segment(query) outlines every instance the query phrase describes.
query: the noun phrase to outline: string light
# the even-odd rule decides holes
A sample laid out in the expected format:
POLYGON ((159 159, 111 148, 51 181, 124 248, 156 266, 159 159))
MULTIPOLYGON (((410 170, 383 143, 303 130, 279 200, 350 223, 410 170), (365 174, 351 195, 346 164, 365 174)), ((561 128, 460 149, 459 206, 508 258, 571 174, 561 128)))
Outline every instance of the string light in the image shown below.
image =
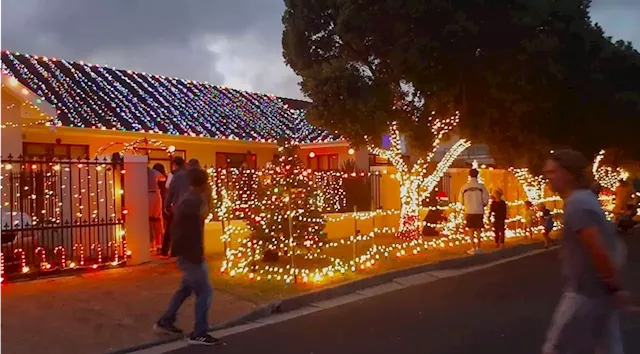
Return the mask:
POLYGON ((0 282, 1 284, 4 280, 4 252, 0 253, 0 282))
MULTIPOLYGON (((22 123, 6 122, 6 121, 0 124, 0 129, 11 128, 25 128, 42 125, 47 126, 54 126, 59 125, 59 122, 56 122, 55 117, 50 117, 40 109, 41 108, 26 100, 22 102, 21 106, 17 106, 16 104, 11 104, 5 107, 5 111, 15 110, 19 110, 23 107, 31 108, 37 111, 40 118, 34 121, 30 121, 22 123)), ((40 103, 44 102, 40 99, 37 99, 36 102, 40 103)), ((2 87, 6 86, 3 83, 2 87)), ((11 79, 15 80, 14 78, 11 79)))
POLYGON ((64 269, 66 266, 66 254, 64 247, 60 246, 57 246, 54 250, 54 255, 59 255, 60 259, 60 263, 59 261, 60 268, 64 269))
MULTIPOLYGON (((11 217, 12 222, 6 222, 3 216, 3 232, 15 231, 20 239, 39 229, 53 228, 87 230, 91 227, 106 225, 114 228, 113 233, 106 236, 111 239, 109 246, 109 256, 116 259, 109 263, 114 266, 122 264, 127 259, 119 256, 120 248, 125 255, 124 230, 121 229, 122 206, 118 201, 122 195, 121 178, 114 166, 106 161, 86 161, 28 160, 20 157, 16 159, 3 159, 0 173, 2 202, 3 210, 9 210, 7 218, 11 217), (27 183, 19 176, 28 176, 28 181, 36 178, 38 189, 34 183, 27 183)), ((36 271, 45 272, 70 268, 95 268, 105 266, 102 245, 95 242, 90 250, 96 255, 92 260, 92 264, 85 264, 84 245, 80 242, 68 246, 52 244, 45 247, 41 246, 45 240, 39 239, 40 244, 28 249, 16 248, 10 256, 19 264, 18 273, 27 273, 31 271, 26 262, 34 260, 36 271), (66 252, 72 252, 70 257, 66 252)))
POLYGON ((297 143, 319 143, 339 141, 343 138, 307 123, 303 110, 292 110, 280 99, 272 95, 232 89, 189 80, 119 70, 81 62, 75 63, 56 59, 3 51, 2 56, 3 70, 14 77, 27 88, 56 107, 58 111, 58 120, 65 126, 202 137, 275 143, 282 135, 297 143))
POLYGON ((512 172, 523 188, 528 200, 535 204, 539 204, 544 197, 545 189, 547 181, 543 176, 533 176, 527 168, 509 168, 509 171, 512 172))
POLYGON ((430 193, 447 170, 462 152, 470 146, 470 142, 464 139, 457 142, 438 163, 434 172, 426 176, 426 171, 442 139, 459 121, 460 116, 457 111, 455 115, 443 119, 436 116, 434 111, 429 118, 429 124, 434 137, 431 150, 426 157, 418 160, 410 170, 403 158, 402 151, 402 139, 396 122, 391 122, 389 129, 391 146, 388 150, 369 144, 368 148, 370 152, 391 162, 396 169, 395 178, 400 182, 400 195, 401 205, 400 224, 397 237, 405 239, 416 239, 420 237, 419 207, 422 201, 429 197, 430 193))
POLYGON ((151 145, 159 148, 165 151, 170 155, 171 153, 175 151, 175 147, 171 146, 167 147, 164 142, 155 139, 151 139, 144 137, 133 141, 128 143, 118 142, 111 142, 106 144, 102 146, 96 151, 95 156, 96 157, 103 155, 105 151, 112 147, 116 145, 124 145, 120 152, 121 154, 125 154, 132 151, 136 151, 137 148, 142 145, 146 146, 151 145), (173 147, 173 149, 169 148, 173 147))
POLYGON ((600 164, 605 154, 605 150, 601 150, 594 159, 592 167, 592 171, 595 179, 600 185, 613 191, 619 186, 619 180, 626 180, 629 176, 629 172, 624 169, 620 167, 615 169, 611 167, 607 166, 601 166, 600 164))
MULTIPOLYGON (((428 250, 454 247, 471 243, 471 239, 466 235, 464 223, 464 207, 459 203, 450 203, 450 205, 419 209, 423 211, 432 210, 441 210, 449 212, 446 221, 435 223, 416 221, 417 227, 430 226, 438 230, 441 237, 429 239, 415 239, 409 240, 401 239, 389 245, 380 245, 372 241, 381 236, 397 234, 400 230, 395 228, 375 228, 368 234, 357 234, 335 241, 317 241, 310 250, 304 244, 292 243, 283 235, 272 239, 275 243, 270 249, 264 241, 244 236, 251 233, 251 228, 240 226, 228 227, 222 237, 223 241, 230 241, 234 234, 238 236, 236 249, 228 249, 220 270, 234 277, 246 277, 251 280, 258 281, 264 280, 291 283, 297 280, 304 282, 315 283, 350 272, 372 268, 381 260, 391 258, 401 259, 419 254, 428 250), (294 248, 293 255, 304 259, 318 262, 322 260, 326 265, 321 267, 299 267, 294 264, 280 265, 261 264, 264 249, 280 250, 280 252, 290 252, 289 248, 294 248), (357 245, 365 247, 363 255, 354 255, 351 259, 330 257, 327 250, 341 247, 357 245)), ((349 218, 355 220, 366 220, 377 216, 394 215, 401 215, 402 210, 379 210, 368 212, 346 213, 339 216, 326 218, 326 222, 339 222, 349 218)), ((517 216, 507 219, 506 238, 527 237, 527 229, 522 226, 523 216, 517 216)), ((480 236, 481 240, 490 241, 494 236, 493 231, 484 230, 480 236)), ((557 196, 545 198, 536 194, 537 201, 541 203, 558 200, 557 196)), ((306 222, 323 222, 322 218, 306 216, 300 218, 306 222)), ((516 207, 524 204, 524 200, 506 202, 509 207, 516 207)), ((534 226, 533 232, 543 232, 543 226, 534 226)), ((561 214, 563 210, 553 209, 550 214, 555 215, 561 214)), ((554 221, 554 231, 562 226, 559 221, 554 221)), ((521 183, 530 183, 526 179, 520 178, 521 183)), ((284 213, 280 218, 286 218, 288 214, 284 213)), ((534 181, 541 179, 532 177, 534 181)))

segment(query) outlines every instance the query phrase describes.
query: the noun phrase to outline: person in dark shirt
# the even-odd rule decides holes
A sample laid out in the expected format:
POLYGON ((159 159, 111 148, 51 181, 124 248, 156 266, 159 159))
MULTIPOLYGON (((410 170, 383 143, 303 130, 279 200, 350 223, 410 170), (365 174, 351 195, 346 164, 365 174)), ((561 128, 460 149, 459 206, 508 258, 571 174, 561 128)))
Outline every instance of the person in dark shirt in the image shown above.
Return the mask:
POLYGON ((200 169, 189 169, 186 174, 190 189, 173 206, 173 218, 171 228, 173 253, 177 258, 177 263, 182 273, 182 278, 179 288, 174 294, 166 311, 157 322, 154 327, 159 330, 175 334, 183 332, 175 326, 177 312, 186 299, 194 292, 196 297, 195 306, 195 323, 194 330, 189 337, 189 341, 196 344, 213 345, 221 342, 208 334, 208 314, 213 294, 213 290, 209 280, 208 266, 204 260, 204 222, 206 215, 206 202, 204 198, 204 193, 207 187, 207 173, 200 169))
POLYGON ((490 213, 493 218, 494 235, 494 239, 497 247, 503 247, 505 243, 505 225, 507 214, 507 205, 503 198, 503 193, 501 189, 496 189, 494 193, 494 198, 492 201, 490 208, 490 213))
POLYGON ((542 203, 539 207, 542 212, 542 225, 544 229, 543 233, 545 245, 545 249, 546 248, 550 247, 553 242, 550 236, 551 231, 553 231, 554 222, 551 211, 542 203))
POLYGON ((165 183, 166 193, 163 199, 164 206, 165 226, 165 233, 163 239, 161 252, 163 256, 169 256, 169 252, 171 247, 171 242, 172 238, 171 233, 171 227, 173 216, 172 207, 181 196, 189 190, 188 182, 184 173, 186 173, 186 167, 184 159, 179 156, 177 156, 172 159, 172 171, 165 183), (176 175, 180 175, 175 183, 173 181, 176 175))

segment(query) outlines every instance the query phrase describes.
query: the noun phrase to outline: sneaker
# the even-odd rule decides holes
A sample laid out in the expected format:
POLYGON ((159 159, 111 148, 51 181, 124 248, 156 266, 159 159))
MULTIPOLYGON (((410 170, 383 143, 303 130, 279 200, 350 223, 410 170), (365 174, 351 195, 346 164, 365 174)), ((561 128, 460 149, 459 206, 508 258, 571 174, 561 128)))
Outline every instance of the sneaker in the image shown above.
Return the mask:
POLYGON ((172 324, 166 324, 159 322, 158 322, 153 326, 154 330, 165 333, 172 334, 183 334, 183 331, 179 328, 172 324))
POLYGON ((201 336, 197 336, 197 337, 192 334, 191 333, 188 340, 190 344, 205 345, 210 346, 223 344, 223 342, 219 339, 207 334, 201 336))

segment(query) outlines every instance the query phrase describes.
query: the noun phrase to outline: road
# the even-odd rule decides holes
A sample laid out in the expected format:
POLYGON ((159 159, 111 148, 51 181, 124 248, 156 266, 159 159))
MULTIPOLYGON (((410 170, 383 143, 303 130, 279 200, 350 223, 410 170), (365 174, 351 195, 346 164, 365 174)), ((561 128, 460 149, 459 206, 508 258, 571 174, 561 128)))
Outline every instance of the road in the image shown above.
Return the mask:
MULTIPOLYGON (((212 347, 190 346, 170 353, 175 354, 222 353, 230 354, 263 353, 294 354, 367 353, 426 353, 449 354, 483 353, 502 354, 539 354, 545 331, 559 296, 561 286, 557 251, 551 251, 501 264, 475 272, 403 289, 251 330, 226 337, 227 347, 212 347)), ((629 263, 626 274, 629 289, 640 297, 640 237, 627 241, 629 252, 629 263)), ((640 353, 640 314, 626 314, 622 319, 626 353, 640 353)))

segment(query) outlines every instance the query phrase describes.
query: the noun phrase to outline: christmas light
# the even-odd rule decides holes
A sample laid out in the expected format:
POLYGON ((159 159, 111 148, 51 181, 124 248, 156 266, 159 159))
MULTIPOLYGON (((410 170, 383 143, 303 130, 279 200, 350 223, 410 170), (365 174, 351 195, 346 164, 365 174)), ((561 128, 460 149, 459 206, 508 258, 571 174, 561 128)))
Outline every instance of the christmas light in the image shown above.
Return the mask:
POLYGON ((58 255, 60 258, 59 266, 63 269, 66 267, 66 258, 65 251, 64 247, 60 246, 59 246, 54 249, 54 255, 58 255))
MULTIPOLYGON (((266 244, 261 240, 240 237, 237 241, 238 247, 226 250, 226 257, 220 270, 235 278, 241 276, 254 281, 264 280, 291 283, 299 280, 306 283, 318 283, 330 278, 347 273, 371 268, 382 260, 390 258, 403 259, 430 250, 470 244, 471 240, 466 234, 464 219, 464 207, 459 203, 450 203, 450 205, 419 209, 424 211, 434 209, 446 211, 448 215, 446 221, 433 224, 420 221, 416 222, 418 228, 427 225, 439 230, 441 237, 427 239, 399 240, 389 245, 370 244, 377 238, 398 233, 400 228, 377 228, 366 234, 357 234, 337 240, 323 241, 317 242, 312 249, 305 249, 304 245, 292 244, 284 236, 273 239, 274 243, 269 249, 287 252, 294 248, 293 255, 315 262, 323 262, 327 266, 315 267, 299 267, 294 264, 280 265, 260 264, 266 244), (364 247, 364 253, 360 255, 354 254, 352 258, 337 258, 327 255, 328 250, 352 246, 364 247)), ((326 222, 339 222, 349 218, 356 220, 364 220, 378 216, 401 214, 401 210, 380 210, 368 212, 346 213, 339 216, 326 218, 326 222)), ((521 226, 523 221, 522 216, 517 216, 507 219, 506 238, 525 237, 527 230, 521 226)), ((229 227, 223 236, 224 241, 230 241, 233 235, 245 235, 251 231, 248 227, 229 227)), ((492 231, 484 229, 480 236, 481 240, 490 241, 494 236, 492 231)), ((508 207, 517 207, 524 204, 525 200, 507 201, 508 207)), ((321 218, 305 216, 302 220, 306 222, 322 222, 321 218)), ((558 200, 557 196, 537 199, 541 203, 558 200)), ((543 230, 543 226, 535 226, 532 231, 540 234, 543 230)), ((553 209, 550 214, 555 215, 561 214, 563 210, 553 209)), ((554 230, 561 228, 560 222, 554 221, 554 230)), ((273 215, 268 217, 278 217, 273 215)))
POLYGON ((592 167, 592 171, 595 179, 601 186, 609 189, 613 191, 618 187, 620 180, 626 180, 629 176, 629 172, 624 169, 620 167, 615 169, 611 167, 607 166, 601 166, 600 164, 605 155, 605 151, 601 150, 597 155, 594 160, 592 167))
POLYGON ((512 172, 523 188, 526 195, 529 201, 531 201, 534 205, 540 203, 544 197, 545 189, 547 181, 543 176, 533 176, 527 168, 509 168, 509 171, 512 172))
POLYGON ((194 81, 120 70, 84 63, 77 63, 4 51, 2 55, 3 72, 11 75, 24 86, 56 107, 59 113, 57 118, 64 126, 202 137, 275 143, 280 137, 285 136, 297 143, 319 143, 340 141, 342 138, 308 123, 302 110, 292 110, 278 97, 253 92, 236 90, 194 81))
POLYGON ((452 116, 443 119, 432 114, 429 119, 430 128, 434 136, 432 143, 432 148, 425 158, 419 159, 410 170, 403 158, 401 146, 401 138, 396 121, 390 124, 390 133, 391 149, 385 150, 370 144, 368 148, 370 152, 390 161, 396 169, 395 178, 400 182, 400 195, 401 205, 400 226, 397 236, 406 239, 415 239, 420 237, 420 222, 418 214, 419 206, 423 199, 427 198, 439 180, 449 167, 462 152, 471 145, 467 140, 460 140, 452 147, 438 164, 435 171, 430 175, 426 175, 426 171, 442 139, 459 121, 459 112, 452 116))

